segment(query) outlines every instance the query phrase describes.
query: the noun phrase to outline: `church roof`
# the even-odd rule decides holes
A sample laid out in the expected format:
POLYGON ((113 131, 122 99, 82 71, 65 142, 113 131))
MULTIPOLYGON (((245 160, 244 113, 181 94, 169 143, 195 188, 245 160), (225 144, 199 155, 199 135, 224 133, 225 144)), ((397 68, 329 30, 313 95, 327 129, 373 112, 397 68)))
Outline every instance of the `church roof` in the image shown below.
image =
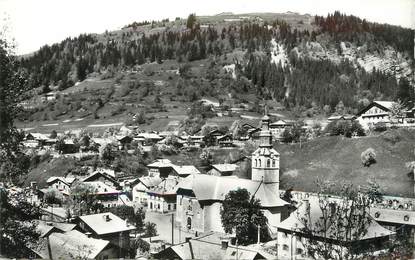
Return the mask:
POLYGON ((275 193, 272 186, 258 182, 246 179, 216 176, 201 174, 198 175, 191 175, 183 179, 177 186, 178 189, 192 190, 196 197, 199 201, 208 200, 223 201, 228 193, 233 190, 237 190, 238 188, 247 189, 251 195, 255 194, 255 198, 259 199, 262 207, 277 207, 289 204, 280 198, 279 194, 275 193))
POLYGON ((265 148, 261 147, 254 151, 252 155, 255 155, 270 156, 272 155, 277 156, 281 155, 274 149, 272 148, 268 149, 270 148, 265 148))

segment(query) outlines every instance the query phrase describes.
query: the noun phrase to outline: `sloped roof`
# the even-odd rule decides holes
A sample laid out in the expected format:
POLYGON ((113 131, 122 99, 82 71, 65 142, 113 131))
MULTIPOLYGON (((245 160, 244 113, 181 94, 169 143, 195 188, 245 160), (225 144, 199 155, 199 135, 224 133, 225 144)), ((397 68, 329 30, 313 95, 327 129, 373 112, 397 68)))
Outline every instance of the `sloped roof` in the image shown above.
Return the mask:
POLYGON ((150 188, 156 186, 162 182, 162 179, 158 176, 144 176, 139 178, 139 181, 148 188, 150 188))
POLYGON ((228 193, 233 190, 237 190, 238 188, 247 189, 251 195, 255 194, 255 198, 259 199, 262 207, 277 207, 289 204, 280 198, 278 193, 277 195, 272 188, 268 185, 250 180, 237 178, 216 176, 201 174, 198 175, 190 175, 182 180, 177 186, 177 190, 181 189, 192 190, 196 197, 199 201, 208 200, 223 201, 228 193))
POLYGON ((270 122, 270 126, 286 126, 293 125, 293 123, 291 121, 279 120, 278 121, 271 123, 270 122))
POLYGON ((212 167, 221 172, 231 172, 235 171, 238 167, 238 165, 234 164, 215 164, 213 165, 212 166, 212 167))
POLYGON ((126 221, 112 213, 108 212, 106 213, 102 213, 90 215, 80 216, 78 217, 93 230, 96 234, 100 235, 113 233, 117 233, 127 231, 135 230, 135 227, 132 225, 127 225, 126 221), (109 216, 109 219, 106 217, 109 216))
POLYGON ((356 115, 356 116, 360 116, 361 115, 367 111, 374 106, 376 106, 386 111, 385 112, 385 113, 389 112, 392 107, 396 102, 390 101, 374 101, 371 103, 366 107, 359 111, 356 115))
MULTIPOLYGON (((182 243, 171 247, 164 250, 170 250, 174 252, 180 259, 206 259, 210 260, 223 259, 237 259, 252 260, 258 257, 261 259, 272 259, 276 257, 268 258, 268 254, 265 254, 255 248, 248 247, 244 246, 240 246, 236 247, 232 245, 228 245, 227 249, 222 249, 221 240, 213 240, 206 237, 197 238, 191 239, 187 242, 182 243)), ((163 251, 155 255, 163 256, 163 251)))
POLYGON ((95 176, 100 175, 117 185, 119 184, 114 177, 110 175, 106 172, 102 171, 96 171, 94 172, 83 179, 80 181, 85 182, 87 182, 95 177, 95 176))
POLYGON ((49 241, 51 249, 52 257, 54 259, 73 259, 79 257, 87 259, 92 259, 96 257, 110 242, 106 240, 90 238, 77 230, 73 230, 65 233, 55 233, 51 234, 49 241))
POLYGON ((95 194, 99 195, 110 194, 120 194, 121 192, 100 181, 92 181, 90 182, 83 182, 86 184, 92 187, 93 190, 95 194))
POLYGON ((37 140, 45 140, 49 139, 46 135, 39 133, 31 133, 27 134, 32 136, 37 140))
POLYGON ((72 177, 58 177, 55 176, 48 178, 46 182, 49 184, 50 183, 54 182, 55 180, 59 180, 69 185, 73 183, 74 182, 76 178, 72 177))
POLYGON ((410 225, 415 226, 415 211, 401 210, 392 209, 384 208, 371 208, 370 215, 377 221, 390 223, 397 224, 410 225))
POLYGON ((200 172, 195 166, 191 165, 179 165, 181 166, 176 165, 172 165, 173 169, 177 172, 178 175, 185 175, 196 174, 200 174, 200 172))
POLYGON ((147 167, 158 168, 168 167, 172 167, 172 164, 170 160, 166 159, 157 159, 156 161, 152 163, 147 165, 147 167))
MULTIPOLYGON (((308 206, 303 202, 299 206, 296 211, 291 214, 288 218, 281 222, 278 226, 279 229, 283 229, 298 232, 305 227, 301 219, 302 218, 310 216, 311 220, 313 224, 321 217, 322 213, 320 208, 318 205, 319 201, 316 196, 310 196, 309 199, 310 207, 309 205, 310 212, 309 216, 306 212, 308 206)), ((388 236, 395 233, 383 227, 371 218, 371 219, 367 227, 366 235, 365 233, 360 239, 361 240, 369 239, 377 237, 388 236)), ((322 234, 313 234, 318 237, 322 234)))
POLYGON ((258 148, 258 149, 254 151, 252 155, 258 155, 271 156, 271 155, 275 156, 279 156, 279 154, 275 149, 271 148, 272 149, 266 148, 260 148, 262 147, 258 148))
POLYGON ((390 101, 373 101, 373 102, 378 104, 390 110, 395 103, 396 105, 396 102, 390 101))
POLYGON ((162 180, 158 185, 153 187, 149 189, 148 193, 159 194, 175 194, 177 189, 178 179, 177 177, 172 176, 168 176, 168 177, 162 180))

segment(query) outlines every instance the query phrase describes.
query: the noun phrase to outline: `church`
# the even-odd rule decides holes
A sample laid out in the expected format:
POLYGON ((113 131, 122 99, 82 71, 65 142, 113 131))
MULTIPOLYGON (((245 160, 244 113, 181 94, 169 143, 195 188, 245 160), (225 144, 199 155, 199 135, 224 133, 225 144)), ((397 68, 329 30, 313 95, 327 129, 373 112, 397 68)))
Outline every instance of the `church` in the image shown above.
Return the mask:
POLYGON ((267 218, 270 231, 275 234, 278 224, 284 219, 288 217, 288 203, 279 197, 279 162, 280 156, 278 152, 272 148, 272 135, 269 128, 270 122, 270 118, 266 115, 262 118, 261 129, 259 136, 259 148, 253 152, 251 160, 252 174, 251 179, 241 179, 234 176, 216 176, 201 174, 190 175, 182 180, 177 187, 177 197, 176 220, 180 226, 194 232, 207 232, 211 231, 224 233, 220 213, 222 203, 229 191, 236 190, 239 188, 247 189, 250 194, 260 201, 262 210, 267 218))

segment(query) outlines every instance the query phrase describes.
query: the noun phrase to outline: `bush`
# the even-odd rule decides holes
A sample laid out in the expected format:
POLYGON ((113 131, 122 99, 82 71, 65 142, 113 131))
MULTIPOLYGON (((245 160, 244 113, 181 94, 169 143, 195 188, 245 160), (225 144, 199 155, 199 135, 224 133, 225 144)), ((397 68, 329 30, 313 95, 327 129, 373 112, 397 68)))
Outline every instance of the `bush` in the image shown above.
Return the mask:
POLYGON ((332 136, 335 136, 342 135, 346 137, 359 136, 364 136, 365 134, 363 127, 361 126, 359 122, 355 120, 351 121, 347 120, 337 120, 329 123, 326 127, 325 132, 332 136))
POLYGON ((376 163, 376 153, 374 149, 372 148, 368 148, 368 149, 361 153, 361 158, 362 164, 366 167, 368 167, 373 164, 376 163))

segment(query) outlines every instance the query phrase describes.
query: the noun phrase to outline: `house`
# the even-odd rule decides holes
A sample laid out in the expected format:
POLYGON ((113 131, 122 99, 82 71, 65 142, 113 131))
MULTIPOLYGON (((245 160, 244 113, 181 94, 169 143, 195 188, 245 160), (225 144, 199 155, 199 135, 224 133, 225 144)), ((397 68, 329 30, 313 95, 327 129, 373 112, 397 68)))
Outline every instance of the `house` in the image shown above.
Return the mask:
POLYGON ((210 167, 212 167, 211 170, 209 170, 207 174, 215 176, 231 176, 238 167, 236 164, 215 164, 210 167))
POLYGON ((116 138, 118 142, 118 145, 120 150, 128 148, 128 147, 131 143, 133 140, 133 138, 127 135, 122 135, 124 136, 117 136, 116 138))
POLYGON ((161 178, 163 178, 167 177, 170 173, 172 168, 172 164, 170 160, 166 159, 158 159, 152 163, 147 165, 149 176, 153 177, 158 176, 161 178))
POLYGON ((120 254, 116 257, 125 257, 128 252, 130 244, 130 232, 136 229, 133 225, 124 220, 112 213, 108 212, 107 213, 103 213, 88 215, 81 216, 77 217, 77 223, 80 228, 85 232, 91 234, 91 238, 106 240, 112 245, 119 249, 120 254))
POLYGON ((330 122, 341 120, 352 121, 356 119, 356 116, 352 115, 347 115, 347 114, 345 115, 334 115, 330 116, 327 120, 330 122))
POLYGON ((95 171, 93 173, 81 180, 83 182, 101 182, 109 186, 114 189, 120 189, 120 185, 116 179, 112 176, 108 174, 104 171, 95 171))
POLYGON ((361 110, 356 114, 357 119, 364 129, 368 129, 374 126, 375 124, 380 123, 390 123, 391 121, 389 115, 390 112, 392 108, 396 103, 391 101, 373 101, 373 102, 368 105, 368 106, 361 110))
POLYGON ((192 135, 187 138, 187 143, 189 146, 193 146, 200 147, 204 144, 204 137, 206 136, 200 135, 192 135))
POLYGON ((286 120, 279 120, 270 124, 270 130, 274 138, 278 140, 282 139, 282 135, 285 130, 285 129, 289 129, 293 126, 293 122, 286 120))
POLYGON ((183 178, 193 174, 200 174, 200 172, 195 166, 191 165, 174 165, 173 163, 172 168, 172 174, 183 178))
POLYGON ((272 148, 272 136, 269 130, 269 116, 263 116, 260 137, 260 143, 258 149, 253 152, 251 161, 252 175, 251 179, 241 179, 234 177, 228 177, 208 175, 201 174, 197 175, 190 175, 182 180, 177 186, 177 201, 176 220, 182 228, 184 227, 194 232, 205 232, 212 231, 224 233, 220 217, 220 212, 222 203, 229 191, 235 190, 239 188, 247 189, 254 197, 260 200, 261 208, 268 220, 269 226, 275 229, 282 219, 286 217, 288 209, 288 203, 279 198, 279 153, 272 148))
POLYGON ((273 256, 255 247, 251 247, 231 244, 228 238, 222 238, 214 233, 209 234, 204 236, 191 239, 190 238, 185 242, 169 247, 152 255, 156 259, 180 259, 184 260, 191 259, 204 259, 208 260, 225 259, 241 259, 245 260, 268 259, 276 259, 276 256, 273 256))
MULTIPOLYGON (((311 219, 311 222, 314 226, 317 221, 321 221, 323 214, 319 206, 319 200, 317 196, 309 196, 309 198, 299 202, 297 209, 286 219, 278 225, 278 231, 277 240, 269 243, 276 243, 278 240, 278 255, 282 258, 289 258, 293 256, 299 258, 305 258, 310 257, 307 252, 306 247, 307 241, 311 239, 319 242, 325 239, 323 232, 305 233, 304 228, 305 227, 303 219, 311 219)), ((366 227, 367 231, 352 241, 346 240, 346 237, 342 238, 332 233, 332 237, 337 237, 329 242, 342 248, 344 254, 347 250, 343 245, 348 244, 354 248, 359 248, 356 246, 368 245, 374 253, 386 249, 386 245, 390 237, 395 233, 383 227, 371 218, 366 227)), ((332 232, 332 229, 327 228, 328 232, 332 232)), ((335 199, 333 199, 333 203, 335 203, 335 199)), ((326 236, 330 237, 330 233, 326 236)), ((327 223, 330 225, 333 223, 327 223)))
POLYGON ((25 146, 30 147, 35 147, 33 148, 45 146, 49 138, 45 135, 40 133, 28 133, 25 137, 24 144, 25 146))
POLYGON ((214 108, 219 108, 220 106, 220 101, 215 98, 206 97, 201 99, 200 100, 200 101, 203 105, 208 106, 212 106, 214 108))
POLYGON ((72 230, 63 233, 59 232, 54 232, 49 235, 48 238, 40 238, 39 242, 35 245, 31 245, 30 247, 35 254, 34 258, 51 259, 106 259, 119 257, 117 249, 110 245, 109 241, 100 239, 91 238, 81 232, 76 230, 72 230))
POLYGON ((151 188, 147 191, 148 197, 147 196, 148 204, 148 210, 153 211, 162 212, 160 213, 175 211, 176 209, 176 187, 178 183, 179 178, 175 176, 169 176, 163 179, 158 185, 151 188))
POLYGON ((57 190, 58 190, 64 194, 65 194, 69 195, 71 186, 74 182, 77 179, 73 177, 55 177, 55 176, 47 179, 46 183, 48 184, 49 188, 53 188, 57 190))
POLYGON ((209 146, 219 145, 218 140, 218 138, 225 135, 226 133, 218 129, 215 129, 211 131, 204 136, 203 140, 206 145, 209 146))
POLYGON ((226 135, 219 136, 217 137, 217 141, 220 147, 232 147, 233 145, 233 138, 232 134, 224 134, 226 135))
POLYGON ((129 200, 121 191, 117 190, 103 182, 99 181, 90 181, 88 182, 82 182, 86 185, 90 186, 92 195, 95 196, 96 200, 105 207, 114 207, 119 205, 123 205, 130 204, 129 200))
POLYGON ((163 140, 163 137, 155 133, 140 133, 133 139, 137 141, 142 145, 147 146, 155 144, 160 141, 163 140))
POLYGON ((139 204, 147 207, 148 205, 148 196, 147 191, 154 188, 162 182, 162 179, 158 176, 144 176, 139 178, 132 184, 134 185, 132 189, 132 197, 133 201, 135 204, 139 204))

